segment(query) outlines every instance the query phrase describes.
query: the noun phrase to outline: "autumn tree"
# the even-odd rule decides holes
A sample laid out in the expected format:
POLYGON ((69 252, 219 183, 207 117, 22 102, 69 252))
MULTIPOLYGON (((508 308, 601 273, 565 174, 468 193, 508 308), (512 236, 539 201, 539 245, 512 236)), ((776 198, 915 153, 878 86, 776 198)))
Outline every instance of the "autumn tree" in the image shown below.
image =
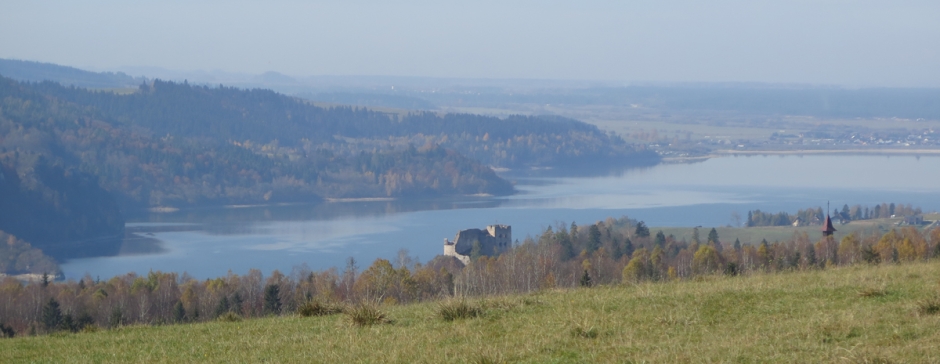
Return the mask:
POLYGON ((843 237, 840 242, 838 249, 839 262, 843 264, 853 264, 857 262, 861 259, 861 243, 855 234, 850 234, 843 237))
POLYGON ((650 262, 650 257, 646 248, 640 248, 634 252, 633 257, 624 268, 622 272, 622 281, 626 283, 627 282, 635 283, 650 278, 652 269, 650 262))
POLYGON ((715 248, 710 245, 701 245, 695 253, 693 257, 692 266, 693 272, 696 274, 708 274, 720 271, 722 264, 720 256, 715 248))

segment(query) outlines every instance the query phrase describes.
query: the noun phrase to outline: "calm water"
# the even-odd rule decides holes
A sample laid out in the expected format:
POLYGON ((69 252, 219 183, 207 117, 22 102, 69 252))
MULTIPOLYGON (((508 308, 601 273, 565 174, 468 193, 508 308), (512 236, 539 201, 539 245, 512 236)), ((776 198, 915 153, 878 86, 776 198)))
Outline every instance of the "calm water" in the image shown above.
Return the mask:
POLYGON ((401 248, 425 262, 441 252, 444 238, 453 238, 458 230, 499 223, 512 225, 514 240, 537 234, 556 223, 591 223, 610 217, 628 216, 645 222, 650 226, 721 226, 731 224, 733 211, 745 217, 748 210, 788 211, 825 205, 828 199, 834 208, 847 204, 910 203, 927 211, 940 210, 940 157, 884 156, 753 156, 717 158, 694 164, 670 164, 629 171, 610 177, 573 178, 505 176, 516 182, 520 194, 504 198, 473 198, 454 200, 361 202, 344 202, 304 205, 192 209, 169 214, 154 214, 129 218, 128 228, 140 232, 141 240, 127 243, 126 255, 72 260, 62 266, 67 278, 78 278, 87 273, 103 279, 133 271, 143 274, 150 270, 186 272, 197 278, 216 277, 231 271, 242 274, 255 267, 267 274, 276 269, 286 272, 304 264, 316 270, 343 265, 346 258, 352 256, 365 268, 376 258, 393 258, 401 248))

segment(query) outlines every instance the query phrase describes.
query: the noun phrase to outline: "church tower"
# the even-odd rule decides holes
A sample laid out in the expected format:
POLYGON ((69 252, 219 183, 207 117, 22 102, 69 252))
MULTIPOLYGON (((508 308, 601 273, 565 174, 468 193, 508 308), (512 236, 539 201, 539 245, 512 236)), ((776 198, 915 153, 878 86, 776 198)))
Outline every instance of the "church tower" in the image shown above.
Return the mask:
POLYGON ((833 226, 832 223, 829 213, 829 204, 827 201, 827 213, 825 223, 823 227, 822 232, 824 238, 832 236, 836 230, 833 226))

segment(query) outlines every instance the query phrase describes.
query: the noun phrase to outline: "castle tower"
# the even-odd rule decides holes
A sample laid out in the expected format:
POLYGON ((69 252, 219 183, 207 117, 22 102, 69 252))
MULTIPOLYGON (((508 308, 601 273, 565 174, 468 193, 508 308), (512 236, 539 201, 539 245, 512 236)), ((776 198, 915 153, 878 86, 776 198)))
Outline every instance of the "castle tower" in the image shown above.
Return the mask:
POLYGON ((496 249, 500 252, 504 252, 509 250, 512 245, 511 226, 507 225, 490 225, 486 228, 488 233, 494 240, 495 245, 496 249))

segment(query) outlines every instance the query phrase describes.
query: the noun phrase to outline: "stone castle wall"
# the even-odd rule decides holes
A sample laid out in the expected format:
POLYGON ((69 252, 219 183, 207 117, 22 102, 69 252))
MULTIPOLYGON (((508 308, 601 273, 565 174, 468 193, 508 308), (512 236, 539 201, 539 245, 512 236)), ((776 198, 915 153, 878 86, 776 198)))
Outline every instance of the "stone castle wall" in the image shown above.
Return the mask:
POLYGON ((469 263, 474 244, 479 243, 481 255, 496 256, 505 252, 512 246, 511 230, 511 226, 507 225, 489 225, 485 230, 477 229, 468 229, 459 231, 456 236, 453 242, 445 239, 444 250, 444 255, 457 257, 465 264, 469 263))

